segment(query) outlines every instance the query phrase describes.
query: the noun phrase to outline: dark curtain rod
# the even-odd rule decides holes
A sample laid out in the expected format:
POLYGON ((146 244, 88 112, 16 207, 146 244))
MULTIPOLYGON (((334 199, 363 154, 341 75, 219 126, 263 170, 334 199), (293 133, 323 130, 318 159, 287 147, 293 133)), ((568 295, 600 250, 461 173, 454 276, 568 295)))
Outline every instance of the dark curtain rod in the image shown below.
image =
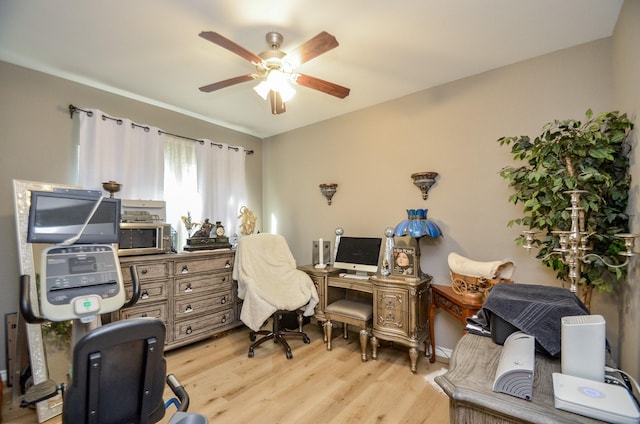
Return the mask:
MULTIPOLYGON (((202 145, 204 144, 204 140, 195 139, 190 137, 180 135, 167 132, 162 130, 158 130, 158 134, 160 135, 164 134, 187 140, 197 142, 202 145)), ((73 105, 69 105, 69 110, 71 119, 73 119, 73 115, 77 112, 82 112, 86 113, 89 117, 93 117, 93 112, 89 110, 85 110, 77 107, 73 105)), ((111 117, 103 114, 101 119, 105 120, 109 119, 110 120, 116 121, 118 125, 122 125, 123 122, 122 119, 111 117)), ((141 125, 135 123, 131 123, 132 127, 137 127, 142 129, 146 132, 150 131, 149 127, 141 125)), ((223 145, 215 142, 210 142, 212 146, 216 146, 222 149, 223 145)), ((255 152, 252 150, 246 150, 245 148, 245 153, 249 155, 253 154, 255 152)), ((228 148, 237 151, 240 149, 238 147, 228 146, 228 148)))

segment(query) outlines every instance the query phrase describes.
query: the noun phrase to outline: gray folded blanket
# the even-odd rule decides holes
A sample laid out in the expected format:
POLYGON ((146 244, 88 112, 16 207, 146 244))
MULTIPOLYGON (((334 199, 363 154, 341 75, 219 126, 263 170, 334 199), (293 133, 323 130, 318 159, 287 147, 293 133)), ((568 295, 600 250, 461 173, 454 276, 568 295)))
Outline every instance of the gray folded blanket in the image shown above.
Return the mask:
POLYGON ((561 349, 561 318, 566 316, 589 315, 588 310, 575 294, 564 288, 536 285, 521 284, 499 283, 492 288, 481 309, 476 316, 466 319, 471 326, 477 326, 486 331, 490 331, 491 316, 495 315, 519 330, 535 337, 538 346, 551 356, 559 356, 561 349))

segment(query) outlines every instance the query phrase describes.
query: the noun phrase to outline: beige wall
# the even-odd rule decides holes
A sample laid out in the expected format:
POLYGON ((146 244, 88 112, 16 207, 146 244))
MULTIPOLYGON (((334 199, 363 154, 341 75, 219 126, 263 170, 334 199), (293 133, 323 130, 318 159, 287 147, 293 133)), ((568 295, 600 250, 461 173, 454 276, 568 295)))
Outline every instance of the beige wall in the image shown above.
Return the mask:
MULTIPOLYGON (((614 98, 616 107, 620 110, 626 111, 634 121, 636 126, 632 136, 633 142, 632 161, 632 186, 630 192, 629 213, 631 217, 631 232, 640 233, 640 121, 638 117, 640 113, 640 55, 638 47, 640 46, 640 1, 634 0, 625 0, 616 28, 613 39, 613 66, 614 98)), ((630 267, 629 277, 619 304, 620 318, 620 344, 622 345, 620 363, 622 369, 634 375, 637 380, 640 376, 640 331, 638 330, 640 321, 640 259, 634 258, 630 267)), ((637 243, 636 250, 640 250, 637 243)))
MULTIPOLYGON (((604 39, 481 74, 344 116, 266 139, 264 143, 264 219, 267 231, 278 231, 287 237, 299 264, 311 261, 311 240, 320 238, 333 240, 335 227, 343 227, 346 235, 383 236, 383 230, 405 218, 405 208, 429 208, 429 217, 438 223, 445 236, 439 240, 421 240, 422 268, 434 277, 436 284, 449 284, 447 257, 452 250, 477 260, 512 259, 516 264, 516 282, 559 285, 553 274, 513 242, 521 229, 506 227, 507 222, 519 215, 521 209, 507 202, 511 191, 498 174, 502 167, 513 164, 508 148, 498 146, 498 137, 524 134, 537 135, 544 124, 554 119, 582 118, 588 108, 601 112, 614 108, 611 60, 611 39, 604 39), (419 171, 436 171, 441 175, 424 202, 410 178, 411 174, 419 171), (317 185, 324 182, 339 183, 331 207, 321 195, 317 185), (272 221, 277 222, 277 229, 268 225, 272 221)), ((617 300, 612 296, 596 296, 592 312, 605 314, 608 325, 608 334, 617 356, 618 327, 617 300)), ((451 350, 461 335, 461 325, 440 311, 436 318, 436 343, 451 350)))
MULTIPOLYGON (((112 116, 129 118, 138 123, 152 125, 169 132, 195 138, 206 138, 254 150, 255 154, 247 156, 247 177, 249 185, 249 206, 261 217, 262 194, 261 185, 262 165, 261 140, 255 137, 227 129, 179 114, 27 69, 0 62, 0 161, 0 237, 4 242, 0 259, 0 316, 3 324, 0 329, 0 344, 4 347, 5 339, 4 314, 17 311, 19 274, 14 218, 13 179, 72 184, 76 181, 75 163, 76 149, 72 141, 73 122, 68 114, 68 105, 73 104, 82 108, 97 108, 112 116)), ((0 350, 0 369, 5 369, 5 347, 0 350)))

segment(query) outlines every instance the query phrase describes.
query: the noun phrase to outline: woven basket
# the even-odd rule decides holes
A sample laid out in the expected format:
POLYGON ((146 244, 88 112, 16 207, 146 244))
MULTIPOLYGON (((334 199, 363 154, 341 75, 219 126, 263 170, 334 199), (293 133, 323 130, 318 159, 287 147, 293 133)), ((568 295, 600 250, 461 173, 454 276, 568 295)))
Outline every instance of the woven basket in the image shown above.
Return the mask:
POLYGON ((511 283, 514 281, 510 279, 488 279, 480 277, 471 276, 459 274, 450 270, 452 288, 454 292, 460 295, 470 292, 481 292, 484 298, 490 289, 498 283, 511 283))

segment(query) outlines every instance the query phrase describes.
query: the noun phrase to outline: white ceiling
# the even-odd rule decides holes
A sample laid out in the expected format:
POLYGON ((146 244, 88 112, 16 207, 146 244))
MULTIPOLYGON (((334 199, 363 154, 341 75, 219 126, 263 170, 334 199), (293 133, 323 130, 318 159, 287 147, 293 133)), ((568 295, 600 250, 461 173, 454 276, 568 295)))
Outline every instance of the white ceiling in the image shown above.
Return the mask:
MULTIPOLYGON (((333 0, 315 1, 293 0, 121 0, 99 1, 75 0, 0 0, 0 60, 30 68, 156 105, 263 138, 334 117, 472 75, 554 51, 612 35, 623 0, 333 0), (338 47, 300 66, 297 71, 351 88, 351 94, 343 100, 298 85, 296 97, 287 103, 287 112, 277 116, 271 114, 269 105, 251 89, 257 82, 248 82, 210 93, 201 93, 197 87, 255 71, 252 65, 240 57, 198 36, 201 31, 216 31, 256 54, 267 49, 265 34, 273 29, 284 34, 283 52, 290 51, 323 30, 332 33, 340 43, 338 47)), ((97 105, 76 104, 89 108, 97 105)))

